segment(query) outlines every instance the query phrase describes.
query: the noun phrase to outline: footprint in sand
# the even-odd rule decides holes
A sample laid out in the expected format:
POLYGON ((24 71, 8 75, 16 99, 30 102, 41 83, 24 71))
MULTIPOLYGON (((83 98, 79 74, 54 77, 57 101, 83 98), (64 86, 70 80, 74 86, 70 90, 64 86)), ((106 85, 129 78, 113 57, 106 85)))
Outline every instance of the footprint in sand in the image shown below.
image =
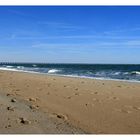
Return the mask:
POLYGON ((26 124, 32 124, 30 123, 32 122, 27 119, 23 117, 19 118, 18 122, 22 124, 28 125, 26 124))
POLYGON ((67 120, 68 118, 66 115, 62 114, 53 113, 53 115, 57 117, 59 119, 67 120))
POLYGON ((13 96, 13 94, 8 94, 10 93, 6 94, 6 96, 13 96))
POLYGON ((97 96, 98 92, 91 92, 90 94, 94 95, 95 93, 97 96))
POLYGON ((107 97, 109 101, 110 100, 119 100, 119 98, 114 96, 115 97, 107 97))
POLYGON ((30 109, 35 110, 39 109, 39 106, 37 105, 30 105, 29 107, 30 109))
POLYGON ((77 96, 81 95, 79 93, 75 93, 76 97, 77 96))
POLYGON ((94 92, 94 94, 98 94, 98 92, 94 92))
POLYGON ((78 90, 78 88, 75 88, 75 90, 78 90))
POLYGON ((20 89, 16 89, 15 91, 20 91, 20 89))
POLYGON ((124 108, 131 109, 132 109, 132 106, 130 105, 124 105, 124 108))
POLYGON ((37 89, 40 91, 42 91, 42 88, 37 89))
POLYGON ((140 110, 140 107, 134 106, 132 106, 132 108, 138 111, 140 110))
POLYGON ((52 85, 50 83, 46 85, 49 87, 52 85))
POLYGON ((112 99, 116 100, 120 100, 119 99, 118 97, 112 97, 112 99))
POLYGON ((70 96, 68 97, 67 98, 67 99, 71 99, 73 97, 70 96))
POLYGON ((90 106, 94 107, 96 105, 92 103, 86 103, 85 105, 86 107, 90 106))
POLYGON ((32 102, 36 102, 38 100, 35 98, 29 98, 28 100, 32 102))
POLYGON ((116 109, 117 112, 125 113, 129 113, 128 114, 133 112, 131 110, 123 109, 116 109))
POLYGON ((131 110, 132 111, 133 110, 140 111, 140 107, 128 105, 123 106, 128 109, 126 110, 131 110))
POLYGON ((9 128, 12 127, 10 124, 6 126, 5 127, 5 128, 9 128))
POLYGON ((18 101, 14 98, 10 100, 12 101, 10 102, 14 102, 13 103, 18 101))
POLYGON ((126 113, 132 113, 132 111, 123 109, 121 109, 121 112, 126 113))
POLYGON ((15 92, 15 95, 20 96, 22 96, 20 94, 15 92))
POLYGON ((100 100, 96 98, 91 99, 95 102, 101 103, 101 100, 100 100))
POLYGON ((15 109, 15 107, 8 106, 7 109, 7 110, 12 111, 16 110, 15 109))

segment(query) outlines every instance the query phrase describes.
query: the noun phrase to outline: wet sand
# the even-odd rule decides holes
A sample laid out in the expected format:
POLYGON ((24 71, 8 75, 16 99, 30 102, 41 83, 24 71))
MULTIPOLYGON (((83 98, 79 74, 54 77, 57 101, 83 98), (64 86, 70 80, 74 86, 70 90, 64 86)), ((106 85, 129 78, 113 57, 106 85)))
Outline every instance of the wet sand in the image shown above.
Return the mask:
POLYGON ((81 134, 85 133, 94 134, 140 134, 140 83, 132 83, 128 82, 86 79, 78 78, 74 78, 54 76, 49 76, 41 74, 36 74, 16 72, 4 71, 0 71, 0 116, 1 120, 0 125, 0 133, 3 134, 58 134, 81 134))

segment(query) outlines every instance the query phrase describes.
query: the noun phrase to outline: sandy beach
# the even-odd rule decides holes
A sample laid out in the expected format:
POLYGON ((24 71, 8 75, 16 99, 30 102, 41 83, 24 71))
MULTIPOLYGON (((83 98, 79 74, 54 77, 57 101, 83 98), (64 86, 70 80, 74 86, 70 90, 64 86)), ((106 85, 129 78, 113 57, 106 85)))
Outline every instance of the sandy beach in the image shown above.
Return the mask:
POLYGON ((0 133, 3 134, 140 134, 140 83, 126 82, 119 81, 99 80, 76 78, 54 76, 50 76, 43 74, 35 74, 18 72, 4 71, 0 71, 0 116, 1 120, 0 125, 0 133))

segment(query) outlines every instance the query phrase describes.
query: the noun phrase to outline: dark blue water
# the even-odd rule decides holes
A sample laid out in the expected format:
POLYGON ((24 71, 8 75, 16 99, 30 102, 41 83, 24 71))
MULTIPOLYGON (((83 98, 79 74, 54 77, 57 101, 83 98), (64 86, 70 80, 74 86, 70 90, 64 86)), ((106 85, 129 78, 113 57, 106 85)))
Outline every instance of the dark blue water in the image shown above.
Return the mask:
POLYGON ((79 77, 93 78, 106 79, 110 79, 127 80, 136 81, 140 81, 140 65, 135 65, 111 64, 45 64, 25 63, 21 63, 15 64, 9 63, 11 64, 0 64, 0 69, 7 70, 22 71, 31 72, 35 72, 56 75, 70 76, 79 77))

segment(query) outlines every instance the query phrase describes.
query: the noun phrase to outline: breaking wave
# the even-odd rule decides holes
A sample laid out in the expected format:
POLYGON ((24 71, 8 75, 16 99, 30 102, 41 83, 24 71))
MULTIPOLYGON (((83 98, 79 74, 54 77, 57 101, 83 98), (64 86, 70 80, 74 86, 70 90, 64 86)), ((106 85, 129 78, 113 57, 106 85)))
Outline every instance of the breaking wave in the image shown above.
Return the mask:
POLYGON ((47 72, 50 73, 56 73, 61 71, 56 69, 55 69, 51 69, 47 72))

